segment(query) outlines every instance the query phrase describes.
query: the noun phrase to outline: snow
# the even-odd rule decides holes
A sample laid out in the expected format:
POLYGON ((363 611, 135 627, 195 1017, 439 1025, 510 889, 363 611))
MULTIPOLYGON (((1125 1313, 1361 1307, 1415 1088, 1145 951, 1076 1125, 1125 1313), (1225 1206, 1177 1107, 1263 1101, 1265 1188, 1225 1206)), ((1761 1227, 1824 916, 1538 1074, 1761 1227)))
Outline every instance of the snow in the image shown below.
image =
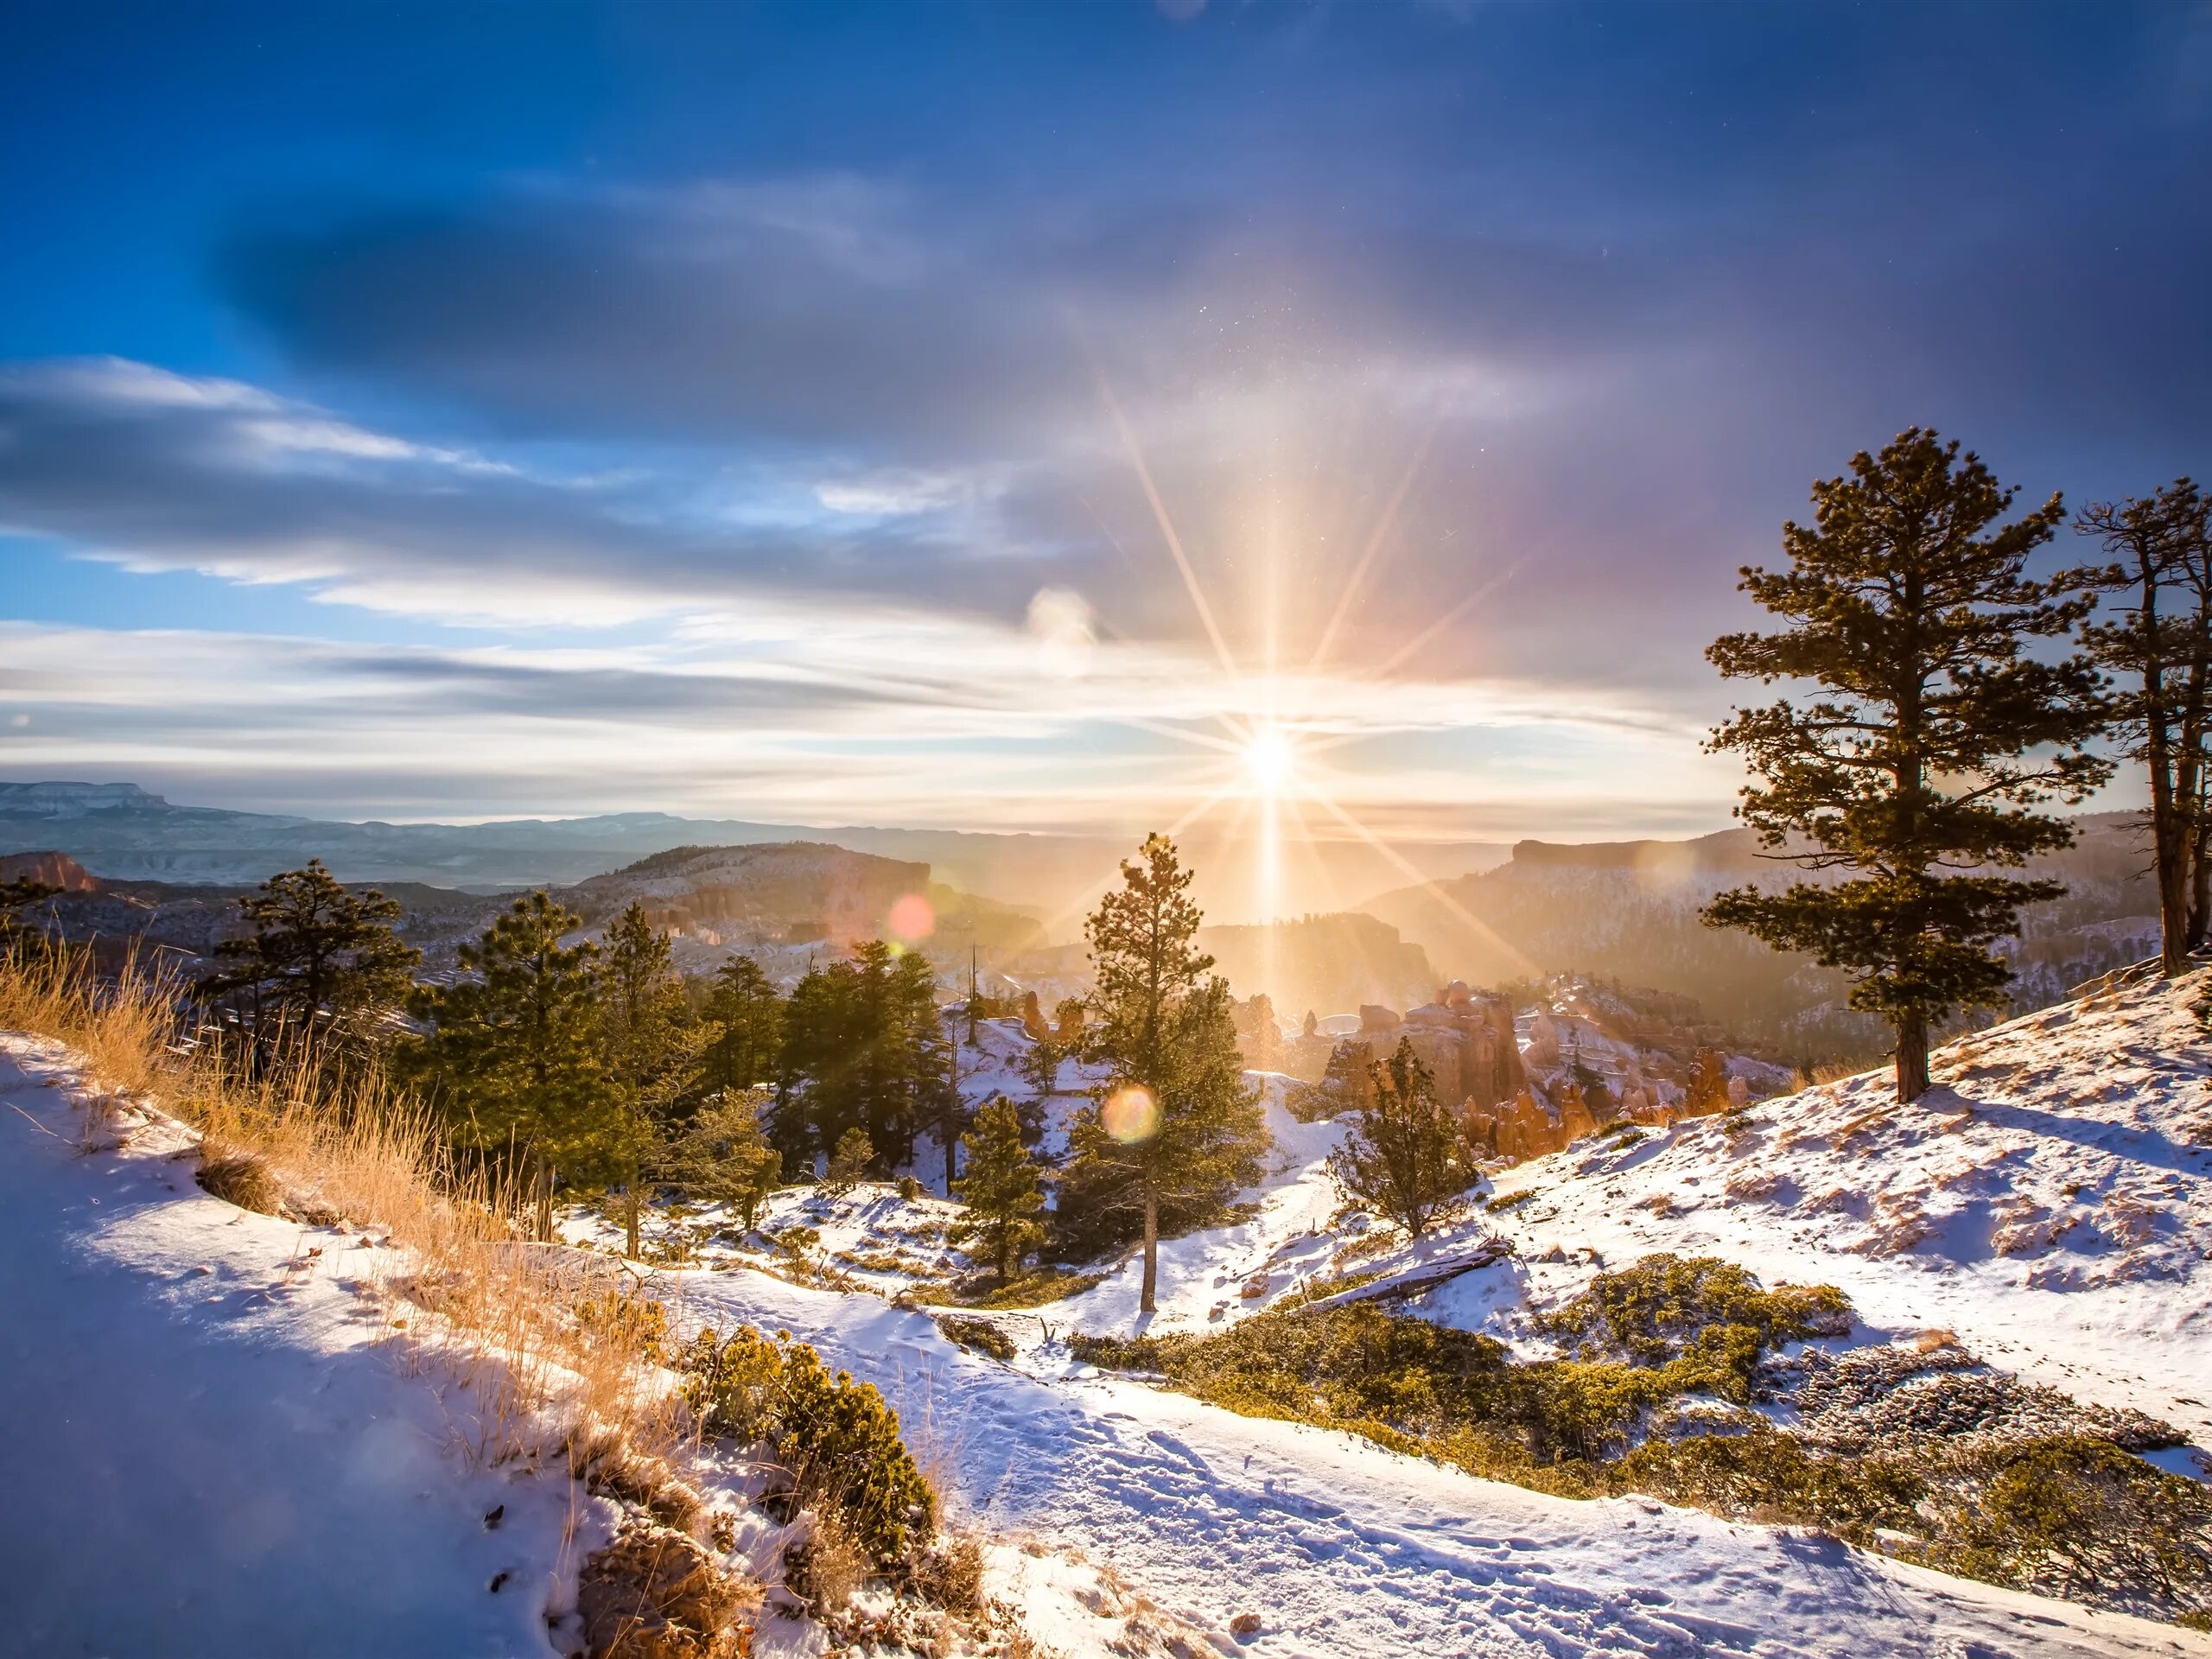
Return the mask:
POLYGON ((1554 1498, 1400 1456, 1344 1433, 1236 1415, 1173 1393, 1068 1366, 1053 1349, 1029 1349, 1011 1366, 963 1353, 938 1335, 928 1318, 865 1295, 810 1290, 741 1269, 663 1275, 682 1322, 787 1330, 883 1391, 953 1506, 1002 1536, 1049 1541, 1103 1564, 1225 1651, 1267 1656, 1670 1655, 1753 1656, 2003 1655, 2013 1656, 2212 1653, 2208 1638, 1927 1573, 1799 1531, 1736 1524, 1637 1498, 1585 1503, 1554 1498), (1262 1624, 1241 1643, 1228 1625, 1248 1612, 1262 1624))
POLYGON ((1497 1176, 1500 1197, 1532 1196, 1491 1218, 1518 1245, 1534 1300, 1571 1294, 1595 1272, 1656 1251, 1717 1255, 1748 1266, 1767 1281, 1831 1282, 1845 1290, 1868 1326, 1896 1332, 1947 1328, 1991 1361, 2085 1399, 2148 1411, 2204 1440, 2212 1434, 2212 1049, 2192 1007, 2212 989, 2212 969, 2174 982, 2144 977, 1974 1034, 1938 1052, 1936 1090, 1908 1108, 1895 1106, 1887 1074, 1875 1072, 1758 1104, 1736 1122, 1694 1119, 1630 1146, 1590 1141, 1497 1176))
POLYGON ((549 1655, 547 1613, 564 1611, 598 1516, 569 1479, 478 1467, 464 1452, 475 1430, 467 1395, 405 1365, 367 1294, 376 1246, 239 1210, 199 1192, 188 1136, 168 1120, 146 1115, 111 1150, 79 1151, 73 1066, 56 1045, 0 1036, 0 1418, 9 1425, 10 1502, 0 1510, 0 1651, 49 1655, 346 1656, 549 1655))

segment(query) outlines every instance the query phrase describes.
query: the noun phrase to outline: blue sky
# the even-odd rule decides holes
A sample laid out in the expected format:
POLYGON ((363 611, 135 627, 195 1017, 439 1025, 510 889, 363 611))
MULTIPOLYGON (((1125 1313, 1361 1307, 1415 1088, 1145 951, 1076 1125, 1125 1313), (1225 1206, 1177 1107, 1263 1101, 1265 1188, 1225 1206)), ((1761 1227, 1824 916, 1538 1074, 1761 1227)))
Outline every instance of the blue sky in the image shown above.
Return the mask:
POLYGON ((659 809, 792 821, 1115 829, 1250 808, 1261 784, 1237 753, 1257 726, 1289 733, 1305 820, 1430 837, 1696 832, 1725 823, 1734 777, 1697 743, 1729 698, 1699 653, 1744 616, 1734 569, 1768 557, 1811 480, 1915 422, 1960 436, 2027 497, 2109 498, 2205 468, 2212 428, 2212 8, 2201 5, 1162 3, 960 4, 13 7, 0 29, 0 776, 130 778, 192 801, 387 818, 659 809))

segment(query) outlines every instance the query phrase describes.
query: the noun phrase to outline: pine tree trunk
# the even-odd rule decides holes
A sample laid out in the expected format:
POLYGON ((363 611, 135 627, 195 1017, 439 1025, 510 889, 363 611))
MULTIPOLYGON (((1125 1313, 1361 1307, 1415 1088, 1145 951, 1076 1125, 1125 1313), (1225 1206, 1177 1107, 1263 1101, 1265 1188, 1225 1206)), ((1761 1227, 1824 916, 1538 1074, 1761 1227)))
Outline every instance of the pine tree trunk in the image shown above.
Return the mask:
POLYGON ((535 1225, 537 1241, 549 1243, 553 1238, 552 1217, 554 1186, 554 1169, 550 1160, 541 1156, 537 1161, 535 1225))
POLYGON ((640 1214, 639 1172, 633 1168, 626 1188, 625 1211, 626 1259, 635 1260, 639 1258, 640 1251, 640 1214))
POLYGON ((2190 849, 2179 824, 2174 824, 2159 836, 2156 853, 2161 925, 2161 969, 2165 976, 2177 976, 2186 970, 2191 942, 2192 900, 2190 849))
POLYGON ((1144 1209, 1143 1262, 1140 1312, 1147 1314, 1155 1312, 1158 1266, 1158 1206, 1156 1195, 1147 1189, 1144 1209))
POLYGON ((2201 804, 2191 861, 2191 893, 2184 943, 2185 950, 2201 950, 2207 943, 2208 931, 2212 931, 2212 810, 2201 804))
POLYGON ((1894 1024, 1897 1098, 1905 1104, 1917 1099, 1930 1088, 1927 1020, 1923 1014, 1902 1014, 1894 1024))
POLYGON ((954 1184, 957 1175, 956 1156, 957 1137, 952 1134, 951 1125, 949 1121, 943 1126, 946 1139, 944 1147, 945 1183, 944 1191, 946 1198, 950 1199, 954 1195, 954 1184))

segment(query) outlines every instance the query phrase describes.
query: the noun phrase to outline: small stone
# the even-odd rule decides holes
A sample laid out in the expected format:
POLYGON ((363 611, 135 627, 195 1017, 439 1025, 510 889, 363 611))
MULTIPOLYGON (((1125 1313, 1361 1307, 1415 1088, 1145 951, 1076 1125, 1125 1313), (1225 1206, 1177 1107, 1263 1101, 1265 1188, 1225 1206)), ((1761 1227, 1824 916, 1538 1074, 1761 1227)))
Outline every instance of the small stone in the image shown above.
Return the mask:
POLYGON ((1259 1615, 1248 1612, 1236 1616, 1230 1623, 1230 1633, 1241 1640, 1247 1639, 1258 1633, 1263 1623, 1259 1615))

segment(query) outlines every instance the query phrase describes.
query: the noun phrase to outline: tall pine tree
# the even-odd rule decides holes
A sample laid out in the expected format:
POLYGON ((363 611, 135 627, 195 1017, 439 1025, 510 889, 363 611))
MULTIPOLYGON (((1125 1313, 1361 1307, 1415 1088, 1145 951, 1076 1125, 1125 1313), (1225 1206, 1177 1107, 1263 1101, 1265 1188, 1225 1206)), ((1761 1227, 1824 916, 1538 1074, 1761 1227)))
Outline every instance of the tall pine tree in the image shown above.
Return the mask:
POLYGON ((783 1039, 784 1002, 776 988, 753 957, 734 954, 717 970, 701 1014, 707 1030, 702 1058, 703 1084, 709 1091, 747 1089, 777 1079, 783 1039))
POLYGON ((1193 948, 1201 913, 1186 893, 1192 874, 1180 867, 1173 842, 1154 835, 1122 869, 1123 887, 1105 896, 1087 925, 1095 984, 1084 1033, 1086 1056, 1110 1068, 1096 1101, 1077 1116, 1071 1129, 1071 1161, 1063 1179, 1061 1211, 1088 1227, 1107 1223, 1115 1235, 1132 1221, 1141 1229, 1143 1260, 1141 1306, 1147 1313, 1156 1307, 1159 1238, 1164 1224, 1194 1226, 1216 1215, 1236 1192, 1256 1180, 1268 1140, 1257 1092, 1244 1085, 1227 982, 1209 974, 1214 961, 1193 948))
POLYGON ((2021 906, 2062 893, 2061 884, 1993 874, 2071 843, 2071 826, 2037 808, 2050 800, 2079 801, 2110 772, 2083 745, 2104 721, 2095 669, 2077 654, 2031 655, 2031 645, 2066 639, 2088 604, 2024 575, 2025 562, 2063 518, 2060 498, 2006 524, 2012 499, 1974 455, 1911 428, 1875 455, 1854 455, 1849 475, 1815 484, 1815 524, 1783 526, 1789 569, 1743 569, 1741 588, 1789 625, 1780 632, 1728 634, 1708 649, 1708 658, 1728 677, 1812 683, 1805 696, 1733 711, 1708 747, 1743 754, 1753 775, 1738 812, 1767 845, 1810 869, 1854 872, 1834 884, 1799 882, 1777 893, 1750 887, 1719 895, 1704 912, 1709 923, 1745 928, 1777 949, 1803 950, 1853 975, 1852 1006, 1883 1016, 1894 1032, 1897 1097, 1910 1102, 1927 1090, 1930 1025, 1961 1006, 2002 1004, 2011 975, 1989 946, 2014 930, 2021 906))
POLYGON ((582 921, 540 890, 515 901, 476 944, 461 947, 459 959, 467 976, 448 985, 418 985, 409 999, 409 1011, 429 1029, 401 1052, 404 1068, 426 1086, 459 1143, 518 1165, 531 1190, 537 1237, 550 1238, 553 1192, 562 1172, 580 1175, 603 1171, 611 1160, 610 1130, 619 1125, 623 1095, 607 1066, 598 1010, 597 948, 588 941, 565 947, 560 941, 582 921))
POLYGON ((639 1214, 650 1153, 664 1137, 671 1104, 691 1081, 696 1056, 688 1002, 675 971, 669 935, 652 927, 641 905, 632 901, 607 931, 600 962, 598 1007, 609 1074, 620 1090, 620 1109, 607 1130, 608 1149, 623 1190, 626 1254, 634 1259, 639 1246, 639 1214))
POLYGON ((2085 592, 2121 599, 2114 616, 2084 626, 2084 641, 2099 664, 2121 677, 2113 713, 2131 754, 2146 767, 2155 874, 2162 925, 2162 967, 2169 976, 2185 971, 2189 952, 2204 943, 2212 882, 2212 814, 2207 814, 2208 730, 2212 728, 2212 500, 2185 477, 2150 497, 2088 505, 2075 521, 2077 532, 2100 539, 2111 562, 2071 573, 2070 582, 2085 592))

